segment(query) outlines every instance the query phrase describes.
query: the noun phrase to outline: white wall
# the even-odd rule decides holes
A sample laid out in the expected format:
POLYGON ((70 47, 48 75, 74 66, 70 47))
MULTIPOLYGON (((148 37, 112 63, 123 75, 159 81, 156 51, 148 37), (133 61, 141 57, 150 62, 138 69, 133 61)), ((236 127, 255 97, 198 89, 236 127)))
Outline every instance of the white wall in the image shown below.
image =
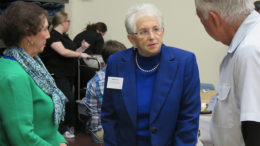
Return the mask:
POLYGON ((219 72, 219 66, 227 50, 227 46, 222 45, 220 42, 215 42, 205 31, 196 14, 194 0, 124 0, 69 0, 69 3, 65 7, 65 11, 68 12, 71 18, 71 26, 69 32, 70 37, 73 39, 77 33, 81 32, 85 28, 88 23, 101 21, 106 23, 108 27, 108 30, 105 36, 105 40, 114 39, 124 43, 127 47, 131 47, 131 45, 127 39, 127 36, 124 24, 125 15, 128 8, 132 5, 137 3, 148 2, 155 3, 162 12, 164 16, 165 27, 164 44, 181 48, 195 53, 199 67, 201 82, 213 83, 217 88, 219 72))

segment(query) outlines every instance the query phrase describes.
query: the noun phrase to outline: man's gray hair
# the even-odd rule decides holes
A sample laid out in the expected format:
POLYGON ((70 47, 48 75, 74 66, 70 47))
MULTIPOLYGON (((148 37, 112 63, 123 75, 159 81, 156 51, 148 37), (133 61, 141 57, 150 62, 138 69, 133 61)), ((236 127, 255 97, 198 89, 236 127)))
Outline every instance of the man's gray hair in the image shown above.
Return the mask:
POLYGON ((195 3, 196 7, 202 14, 205 19, 208 18, 208 12, 212 10, 213 11, 217 12, 220 16, 226 23, 231 24, 238 22, 247 17, 254 9, 253 0, 195 0, 195 3))
POLYGON ((163 28, 164 27, 163 18, 161 11, 154 5, 149 3, 142 3, 144 4, 135 5, 129 8, 127 14, 126 13, 125 26, 128 34, 131 34, 136 32, 136 21, 140 18, 146 16, 155 16, 157 19, 161 28, 163 28))

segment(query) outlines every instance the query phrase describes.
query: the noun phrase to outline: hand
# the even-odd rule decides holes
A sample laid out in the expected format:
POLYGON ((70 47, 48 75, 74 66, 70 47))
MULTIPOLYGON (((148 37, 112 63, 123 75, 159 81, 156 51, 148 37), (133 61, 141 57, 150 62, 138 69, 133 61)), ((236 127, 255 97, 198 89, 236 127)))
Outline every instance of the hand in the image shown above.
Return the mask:
POLYGON ((81 56, 79 57, 84 58, 90 58, 91 56, 86 53, 81 53, 81 56))
POLYGON ((67 144, 65 143, 60 143, 60 146, 67 146, 67 144))
POLYGON ((82 51, 80 52, 84 52, 88 47, 89 49, 90 44, 88 43, 84 40, 82 40, 81 45, 81 47, 82 51))

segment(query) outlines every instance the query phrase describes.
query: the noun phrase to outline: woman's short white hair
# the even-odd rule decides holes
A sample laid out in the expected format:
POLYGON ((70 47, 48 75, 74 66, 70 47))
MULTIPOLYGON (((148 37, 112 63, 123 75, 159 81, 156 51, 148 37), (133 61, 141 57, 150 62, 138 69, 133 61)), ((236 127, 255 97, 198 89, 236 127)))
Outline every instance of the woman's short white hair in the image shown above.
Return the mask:
POLYGON ((208 12, 212 10, 218 13, 222 19, 229 24, 235 23, 240 21, 249 15, 254 9, 253 0, 195 0, 195 3, 196 7, 202 14, 205 19, 208 17, 208 12))
POLYGON ((164 27, 163 18, 161 11, 154 5, 149 3, 142 3, 144 4, 135 5, 129 8, 127 14, 126 13, 125 26, 128 34, 131 34, 136 32, 136 21, 140 18, 146 16, 155 16, 157 19, 161 28, 163 28, 164 27))

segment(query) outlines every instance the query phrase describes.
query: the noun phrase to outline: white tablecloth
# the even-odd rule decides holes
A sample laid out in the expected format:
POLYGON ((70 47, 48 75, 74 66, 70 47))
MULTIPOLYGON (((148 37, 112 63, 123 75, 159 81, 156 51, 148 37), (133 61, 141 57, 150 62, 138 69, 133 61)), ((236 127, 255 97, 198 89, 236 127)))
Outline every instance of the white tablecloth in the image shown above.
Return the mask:
POLYGON ((199 125, 199 129, 200 133, 198 138, 198 142, 197 146, 213 146, 210 135, 210 126, 211 116, 209 115, 200 115, 199 125))

